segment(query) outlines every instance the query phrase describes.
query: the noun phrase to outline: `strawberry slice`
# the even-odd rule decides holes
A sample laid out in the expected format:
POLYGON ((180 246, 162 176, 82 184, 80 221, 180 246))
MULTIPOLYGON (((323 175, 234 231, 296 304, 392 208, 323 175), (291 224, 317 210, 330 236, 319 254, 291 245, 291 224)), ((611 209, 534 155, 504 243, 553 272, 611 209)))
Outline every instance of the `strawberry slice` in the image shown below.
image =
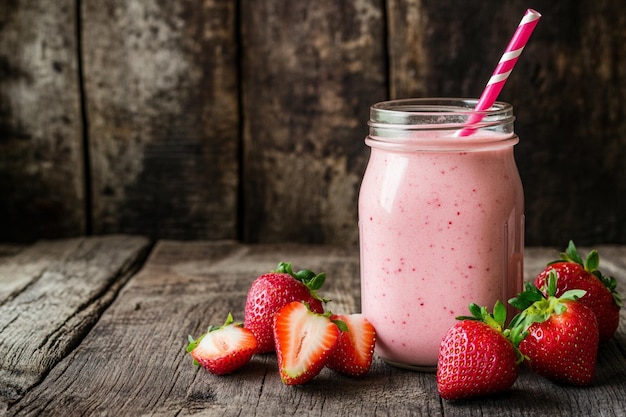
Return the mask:
POLYGON ((342 331, 339 335, 336 348, 330 358, 327 367, 335 371, 345 375, 357 377, 365 375, 369 371, 373 358, 376 336, 375 327, 361 314, 336 314, 331 316, 331 320, 336 323, 340 322, 344 323, 346 327, 346 331, 342 331))
POLYGON ((192 357, 196 366, 201 366, 210 372, 217 375, 228 374, 241 367, 248 362, 254 353, 257 347, 257 343, 256 339, 251 331, 242 327, 242 323, 235 323, 231 314, 229 314, 223 326, 219 327, 215 326, 210 326, 205 334, 201 335, 196 341, 189 335, 189 343, 186 350, 192 357))
POLYGON ((299 301, 292 301, 284 306, 276 313, 274 321, 274 338, 279 369, 282 382, 287 385, 296 385, 303 384, 319 374, 328 361, 336 345, 340 330, 329 318, 331 313, 320 314, 312 312, 306 304, 299 301))

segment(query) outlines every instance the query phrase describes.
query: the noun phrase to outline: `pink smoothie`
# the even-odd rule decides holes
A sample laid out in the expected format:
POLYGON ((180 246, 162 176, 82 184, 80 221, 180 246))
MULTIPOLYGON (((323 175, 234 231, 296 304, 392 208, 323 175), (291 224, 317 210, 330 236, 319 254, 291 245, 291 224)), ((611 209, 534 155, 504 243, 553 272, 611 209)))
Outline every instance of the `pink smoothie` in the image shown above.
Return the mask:
MULTIPOLYGON (((374 324, 378 337, 376 353, 385 360, 396 365, 428 369, 436 366, 440 341, 459 315, 469 315, 468 305, 473 302, 491 309, 498 298, 504 302, 521 290, 523 262, 523 191, 513 154, 513 147, 518 137, 514 137, 501 147, 479 145, 461 150, 429 151, 404 151, 381 149, 370 138, 371 155, 361 187, 359 199, 359 217, 361 260, 362 312, 374 324)), ((495 139, 492 134, 476 133, 471 139, 478 143, 485 139, 495 139)), ((442 133, 420 132, 421 135, 442 135, 442 133)))

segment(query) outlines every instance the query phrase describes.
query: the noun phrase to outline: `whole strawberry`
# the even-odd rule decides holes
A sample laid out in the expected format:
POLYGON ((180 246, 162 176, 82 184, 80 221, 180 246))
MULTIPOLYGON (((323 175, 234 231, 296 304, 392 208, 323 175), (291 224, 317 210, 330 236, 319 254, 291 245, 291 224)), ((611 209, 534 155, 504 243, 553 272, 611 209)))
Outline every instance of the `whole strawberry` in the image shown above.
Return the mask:
POLYGON ((307 382, 321 372, 328 362, 330 357, 335 350, 340 331, 339 327, 330 318, 331 313, 319 314, 311 311, 307 304, 299 301, 293 301, 284 306, 276 313, 274 323, 274 333, 278 366, 282 382, 287 385, 299 385, 307 382))
POLYGON ((526 358, 526 364, 532 371, 555 382, 581 386, 589 385, 593 382, 599 341, 597 320, 592 310, 577 300, 586 294, 584 290, 568 290, 559 297, 555 296, 558 278, 556 271, 552 270, 549 274, 546 288, 539 290, 533 284, 527 283, 526 290, 510 301, 513 306, 523 311, 513 319, 510 325, 511 332, 520 338, 519 349, 526 358))
POLYGON ((257 353, 271 352, 275 350, 273 334, 273 323, 276 312, 291 301, 303 301, 307 303, 312 311, 318 313, 323 313, 325 300, 319 297, 316 292, 325 282, 325 273, 316 274, 308 270, 301 270, 294 274, 291 264, 280 262, 276 270, 260 276, 253 282, 248 292, 244 312, 244 327, 252 331, 258 342, 257 353))
POLYGON ((201 366, 210 372, 217 375, 221 375, 230 373, 239 368, 248 362, 256 349, 257 343, 253 334, 248 330, 242 327, 241 323, 235 323, 231 314, 229 314, 225 322, 221 327, 213 326, 209 327, 206 333, 202 335, 196 340, 189 336, 189 343, 185 351, 191 354, 195 365, 201 366))
POLYGON ((509 389, 516 381, 519 371, 519 364, 522 359, 519 353, 510 340, 505 336, 504 323, 506 319, 506 308, 499 300, 494 307, 493 314, 488 313, 485 307, 480 307, 475 304, 468 306, 474 317, 458 317, 459 321, 447 332, 442 341, 439 350, 436 379, 439 395, 446 400, 456 400, 497 393, 509 389))
POLYGON ((558 281, 555 296, 559 296, 571 289, 580 289, 587 292, 578 301, 587 306, 595 313, 598 323, 600 344, 612 338, 619 324, 619 311, 622 304, 622 297, 616 290, 617 283, 615 278, 603 275, 599 269, 599 256, 596 250, 590 251, 584 261, 580 256, 573 242, 570 241, 566 251, 560 254, 560 259, 552 262, 535 278, 535 287, 544 288, 551 270, 557 271, 558 281))

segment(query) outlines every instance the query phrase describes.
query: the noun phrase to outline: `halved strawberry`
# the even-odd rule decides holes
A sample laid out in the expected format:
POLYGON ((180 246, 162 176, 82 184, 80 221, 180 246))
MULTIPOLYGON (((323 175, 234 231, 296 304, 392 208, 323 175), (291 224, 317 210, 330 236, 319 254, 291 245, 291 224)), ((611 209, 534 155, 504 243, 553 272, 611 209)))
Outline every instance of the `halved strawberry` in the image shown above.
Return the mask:
POLYGON ((319 374, 328 361, 336 345, 340 330, 330 319, 330 313, 320 314, 312 312, 308 306, 300 301, 293 301, 284 306, 276 313, 274 323, 274 337, 279 370, 282 382, 287 385, 303 384, 319 374))
POLYGON ((205 334, 201 335, 196 341, 189 335, 189 343, 186 350, 191 355, 194 360, 194 365, 200 365, 210 372, 217 375, 221 375, 229 373, 239 368, 248 362, 254 353, 257 347, 257 342, 252 332, 247 329, 243 328, 241 323, 235 323, 231 314, 229 314, 223 326, 219 327, 215 326, 210 326, 205 334))
POLYGON ((334 323, 341 322, 346 325, 346 331, 341 331, 339 335, 336 347, 328 362, 327 367, 340 373, 351 376, 361 376, 366 374, 369 370, 372 362, 376 337, 374 326, 361 314, 336 314, 329 317, 334 323))

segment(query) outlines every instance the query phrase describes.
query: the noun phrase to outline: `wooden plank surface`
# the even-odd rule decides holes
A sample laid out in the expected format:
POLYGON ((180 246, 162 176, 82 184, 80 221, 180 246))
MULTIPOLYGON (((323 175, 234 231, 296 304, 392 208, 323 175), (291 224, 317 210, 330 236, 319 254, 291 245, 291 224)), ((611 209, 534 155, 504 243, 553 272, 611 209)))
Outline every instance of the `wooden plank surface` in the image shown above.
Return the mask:
POLYGON ((363 141, 366 134, 369 105, 387 97, 387 82, 385 68, 385 18, 382 0, 362 0, 351 2, 338 2, 331 0, 308 2, 269 0, 260 2, 241 2, 243 125, 243 182, 244 198, 242 210, 245 241, 256 243, 289 241, 338 245, 355 244, 357 240, 357 199, 358 189, 369 152, 363 141))
POLYGON ((53 3, 29 0, 20 2, 0 1, 0 241, 28 243, 38 239, 76 236, 85 232, 85 181, 83 161, 82 125, 76 47, 75 0, 59 0, 53 3))
POLYGON ((95 233, 125 233, 146 235, 153 238, 203 239, 233 239, 237 237, 237 223, 239 128, 237 55, 235 2, 231 0, 188 0, 172 2, 115 0, 106 2, 82 1, 85 99, 86 103, 93 200, 93 227, 95 233))
POLYGON ((51 242, 41 242, 10 257, 0 259, 0 400, 12 402, 17 400, 31 387, 37 383, 64 357, 77 345, 98 319, 100 315, 113 300, 119 290, 135 271, 148 248, 148 242, 145 238, 128 236, 110 236, 88 239, 73 239, 51 242))
MULTIPOLYGON (((357 251, 326 246, 296 245, 243 245, 232 242, 187 242, 161 241, 156 246, 142 270, 131 280, 77 348, 55 366, 41 383, 32 389, 19 401, 6 405, 5 416, 40 415, 105 415, 126 416, 147 415, 170 416, 308 415, 321 416, 461 416, 484 415, 519 416, 625 416, 626 408, 623 398, 626 393, 626 311, 621 312, 621 324, 617 337, 601 347, 595 384, 588 388, 565 387, 553 384, 524 370, 511 391, 500 396, 456 403, 442 402, 437 395, 434 374, 406 371, 391 367, 376 358, 370 373, 363 379, 347 378, 326 370, 308 384, 300 387, 287 387, 280 382, 274 354, 258 355, 246 366, 230 376, 218 377, 194 367, 184 350, 187 334, 199 335, 207 325, 221 323, 229 311, 241 321, 247 289, 257 275, 275 267, 278 261, 290 261, 297 267, 327 272, 328 280, 323 294, 334 300, 328 306, 335 312, 359 312, 359 264, 357 251)), ((621 289, 626 287, 626 247, 600 247, 603 271, 619 277, 621 289)), ((557 253, 554 249, 532 248, 526 252, 526 276, 529 280, 557 253)))

